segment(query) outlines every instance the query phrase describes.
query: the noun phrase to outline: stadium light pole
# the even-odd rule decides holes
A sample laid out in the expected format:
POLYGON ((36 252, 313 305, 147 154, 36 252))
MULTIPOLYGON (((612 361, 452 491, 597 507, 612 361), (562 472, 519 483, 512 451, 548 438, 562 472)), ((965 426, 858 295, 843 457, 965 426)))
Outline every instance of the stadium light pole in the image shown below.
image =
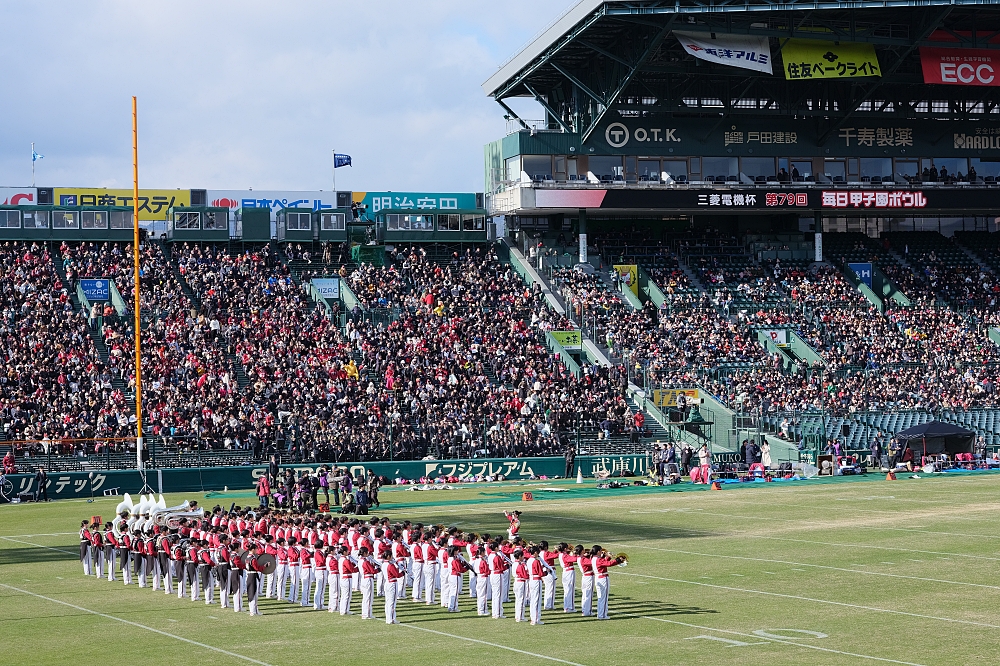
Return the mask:
POLYGON ((143 458, 142 402, 141 357, 140 281, 139 244, 139 206, 137 134, 137 97, 132 95, 132 147, 133 169, 133 232, 134 328, 135 372, 136 434, 137 469, 142 470, 145 466, 143 458))

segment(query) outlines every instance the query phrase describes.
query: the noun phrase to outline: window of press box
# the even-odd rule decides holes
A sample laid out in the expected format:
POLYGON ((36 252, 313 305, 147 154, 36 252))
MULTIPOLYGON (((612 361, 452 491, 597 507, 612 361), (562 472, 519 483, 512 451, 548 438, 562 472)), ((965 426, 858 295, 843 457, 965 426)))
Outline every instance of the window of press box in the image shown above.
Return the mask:
POLYGON ((325 231, 341 231, 345 230, 345 214, 341 213, 321 213, 321 229, 325 231))
POLYGON ((75 229, 79 228, 79 215, 77 212, 69 211, 53 211, 52 216, 52 228, 57 229, 75 229))
POLYGON ((126 211, 112 211, 110 214, 110 229, 133 229, 132 212, 126 211))
POLYGON ((919 162, 915 159, 896 159, 894 167, 895 177, 896 181, 906 182, 908 178, 913 179, 918 175, 919 169, 919 162))
POLYGON ((687 162, 684 160, 664 160, 662 166, 662 171, 666 173, 676 181, 679 177, 688 175, 687 170, 687 162))
POLYGON ((724 181, 729 177, 738 178, 738 158, 734 157, 703 157, 702 173, 706 181, 710 176, 717 181, 720 177, 724 181))
POLYGON ((812 162, 808 160, 793 160, 791 163, 791 168, 789 172, 790 176, 793 180, 799 179, 803 180, 812 176, 813 167, 812 166, 812 162))
POLYGON ((612 181, 616 178, 623 178, 622 174, 623 168, 623 161, 621 157, 601 156, 589 156, 589 171, 598 179, 604 181, 612 181))
POLYGON ((221 230, 228 229, 228 211, 224 212, 207 211, 205 214, 204 225, 204 229, 209 230, 221 230))
POLYGON ((463 229, 466 231, 480 231, 485 230, 485 217, 477 215, 462 215, 462 219, 463 229))
POLYGON ((386 217, 386 229, 390 231, 433 231, 434 221, 434 216, 430 215, 416 215, 388 214, 386 217))
POLYGON ((660 178, 660 159, 640 158, 638 162, 638 177, 640 181, 658 181, 660 178))
POLYGON ((893 174, 892 158, 860 158, 860 173, 862 180, 869 179, 873 177, 891 177, 893 174))
POLYGON ((970 172, 974 168, 977 179, 981 180, 987 177, 991 177, 995 179, 1000 178, 1000 160, 986 160, 978 158, 973 158, 969 160, 970 164, 970 172))
POLYGON ((461 216, 457 214, 438 214, 438 231, 461 231, 461 216))
POLYGON ((758 181, 759 179, 772 180, 776 177, 775 159, 770 157, 743 157, 741 160, 741 176, 752 181, 758 181))
POLYGON ((201 216, 200 212, 176 212, 174 216, 173 224, 175 229, 201 229, 201 216))
POLYGON ((20 212, 16 210, 7 210, 5 211, 0 211, 0 227, 7 228, 20 228, 20 212))
POLYGON ((86 229, 108 229, 108 222, 107 213, 104 211, 82 211, 80 214, 81 224, 81 228, 86 229))
POLYGON ((522 155, 522 170, 532 178, 551 178, 553 172, 551 155, 522 155))
POLYGON ((286 224, 286 230, 295 231, 307 231, 311 229, 311 213, 294 212, 290 212, 285 214, 286 224))
POLYGON ((24 212, 23 225, 25 229, 49 229, 50 211, 43 211, 24 212))
POLYGON ((520 181, 520 157, 512 157, 505 160, 505 174, 506 172, 505 181, 514 182, 520 181))

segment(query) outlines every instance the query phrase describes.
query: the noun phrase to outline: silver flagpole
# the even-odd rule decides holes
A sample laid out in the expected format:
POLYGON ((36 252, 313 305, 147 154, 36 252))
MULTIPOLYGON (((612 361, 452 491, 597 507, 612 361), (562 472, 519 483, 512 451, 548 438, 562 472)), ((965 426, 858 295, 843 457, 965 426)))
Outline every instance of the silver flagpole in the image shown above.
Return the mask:
POLYGON ((32 141, 31 145, 32 155, 31 161, 32 175, 32 182, 31 186, 34 187, 35 185, 35 155, 34 144, 32 141))
POLYGON ((337 190, 336 185, 336 152, 334 147, 332 157, 333 163, 332 161, 333 167, 333 185, 334 201, 336 205, 336 194, 337 190))

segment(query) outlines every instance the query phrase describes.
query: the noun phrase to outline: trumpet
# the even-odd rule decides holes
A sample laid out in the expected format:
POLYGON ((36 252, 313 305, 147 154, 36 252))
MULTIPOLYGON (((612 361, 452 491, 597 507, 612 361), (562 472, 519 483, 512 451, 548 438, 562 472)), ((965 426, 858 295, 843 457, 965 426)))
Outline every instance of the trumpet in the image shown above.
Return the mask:
POLYGON ((619 562, 619 566, 625 567, 628 565, 629 559, 628 555, 624 552, 616 554, 615 559, 619 562))

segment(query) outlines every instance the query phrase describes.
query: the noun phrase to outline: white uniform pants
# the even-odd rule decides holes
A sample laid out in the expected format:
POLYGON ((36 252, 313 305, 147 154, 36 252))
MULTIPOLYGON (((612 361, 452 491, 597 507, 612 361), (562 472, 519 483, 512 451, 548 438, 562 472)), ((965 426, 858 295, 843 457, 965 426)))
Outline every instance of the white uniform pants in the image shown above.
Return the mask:
POLYGON ((84 575, 89 576, 93 574, 91 551, 92 551, 91 547, 83 542, 81 542, 81 547, 84 553, 82 560, 84 575))
POLYGON ((322 610, 325 608, 324 603, 325 590, 327 583, 327 570, 315 570, 315 591, 313 601, 313 606, 315 610, 322 610))
POLYGON ((609 579, 606 577, 600 577, 595 579, 595 585, 597 593, 597 618, 600 620, 609 619, 608 614, 609 579))
POLYGON ((424 588, 424 599, 427 604, 433 604, 435 599, 435 583, 437 563, 425 563, 423 568, 424 588))
POLYGON ((546 610, 553 610, 554 608, 556 587, 556 578, 554 573, 548 573, 543 579, 543 608, 546 610))
POLYGON ((300 566, 297 564, 293 565, 289 564, 289 576, 290 584, 289 595, 287 600, 293 603, 297 600, 299 592, 300 574, 300 566))
POLYGON ((478 592, 478 577, 476 573, 470 570, 469 577, 469 594, 470 598, 477 598, 478 592))
POLYGON ((572 568, 568 568, 562 570, 563 602, 565 612, 575 612, 575 587, 576 571, 572 568))
POLYGON ((581 582, 581 593, 582 597, 581 601, 582 609, 582 616, 592 616, 592 605, 593 597, 594 577, 592 576, 583 575, 581 582))
POLYGON ((492 573, 488 576, 491 587, 492 597, 492 612, 491 614, 493 618, 504 618, 502 605, 503 601, 503 593, 502 584, 503 576, 499 573, 492 573))
POLYGON ((448 580, 448 603, 447 607, 450 612, 458 612, 458 600, 461 590, 462 575, 451 574, 447 576, 448 580))
MULTIPOLYGON (((287 563, 282 564, 278 564, 274 575, 276 579, 276 586, 275 590, 277 599, 282 600, 286 600, 287 596, 287 582, 289 574, 289 568, 287 563)), ((275 598, 269 591, 268 598, 275 598)))
POLYGON ((117 548, 112 548, 109 555, 107 559, 107 581, 115 581, 116 579, 114 573, 115 566, 117 558, 117 548))
POLYGON ((532 580, 528 582, 530 618, 532 624, 537 624, 541 622, 542 601, 543 593, 543 580, 532 580))
POLYGON ((398 622, 396 616, 396 606, 398 595, 398 587, 404 585, 404 579, 392 580, 387 578, 384 587, 386 624, 394 624, 398 622))
POLYGON ((476 587, 477 613, 481 616, 489 615, 488 605, 490 596, 489 591, 489 576, 477 576, 476 581, 476 587))
POLYGON ((524 611, 527 598, 528 589, 527 588, 528 582, 515 579, 514 586, 514 590, 515 622, 524 622, 524 611))
POLYGON ((503 599, 505 603, 510 601, 510 590, 511 572, 508 568, 508 570, 504 571, 502 575, 503 599))
POLYGON ((351 598, 352 592, 352 576, 349 575, 345 577, 341 576, 340 580, 339 601, 340 615, 354 614, 350 609, 351 598))
POLYGON ((104 574, 104 558, 103 547, 92 547, 91 550, 96 566, 96 577, 101 578, 104 574))
POLYGON ((423 578, 423 571, 424 565, 422 561, 414 561, 412 567, 412 576, 413 580, 412 587, 412 597, 414 601, 419 601, 422 597, 424 583, 423 578))
POLYGON ((176 573, 178 581, 177 587, 178 591, 177 596, 179 599, 185 597, 186 583, 186 564, 182 561, 177 561, 174 565, 176 568, 176 573))
POLYGON ((441 607, 448 608, 448 603, 452 581, 449 572, 450 566, 447 570, 440 562, 437 566, 438 574, 437 578, 440 592, 440 603, 441 607))
POLYGON ((300 606, 309 606, 311 603, 311 599, 310 594, 313 581, 313 570, 312 567, 301 568, 300 577, 300 606))
POLYGON ((329 598, 329 604, 328 609, 330 613, 339 612, 340 577, 336 570, 329 572, 328 576, 329 598))
POLYGON ((364 576, 361 582, 361 593, 362 597, 361 604, 361 619, 373 619, 373 612, 372 612, 375 583, 373 577, 364 576))

